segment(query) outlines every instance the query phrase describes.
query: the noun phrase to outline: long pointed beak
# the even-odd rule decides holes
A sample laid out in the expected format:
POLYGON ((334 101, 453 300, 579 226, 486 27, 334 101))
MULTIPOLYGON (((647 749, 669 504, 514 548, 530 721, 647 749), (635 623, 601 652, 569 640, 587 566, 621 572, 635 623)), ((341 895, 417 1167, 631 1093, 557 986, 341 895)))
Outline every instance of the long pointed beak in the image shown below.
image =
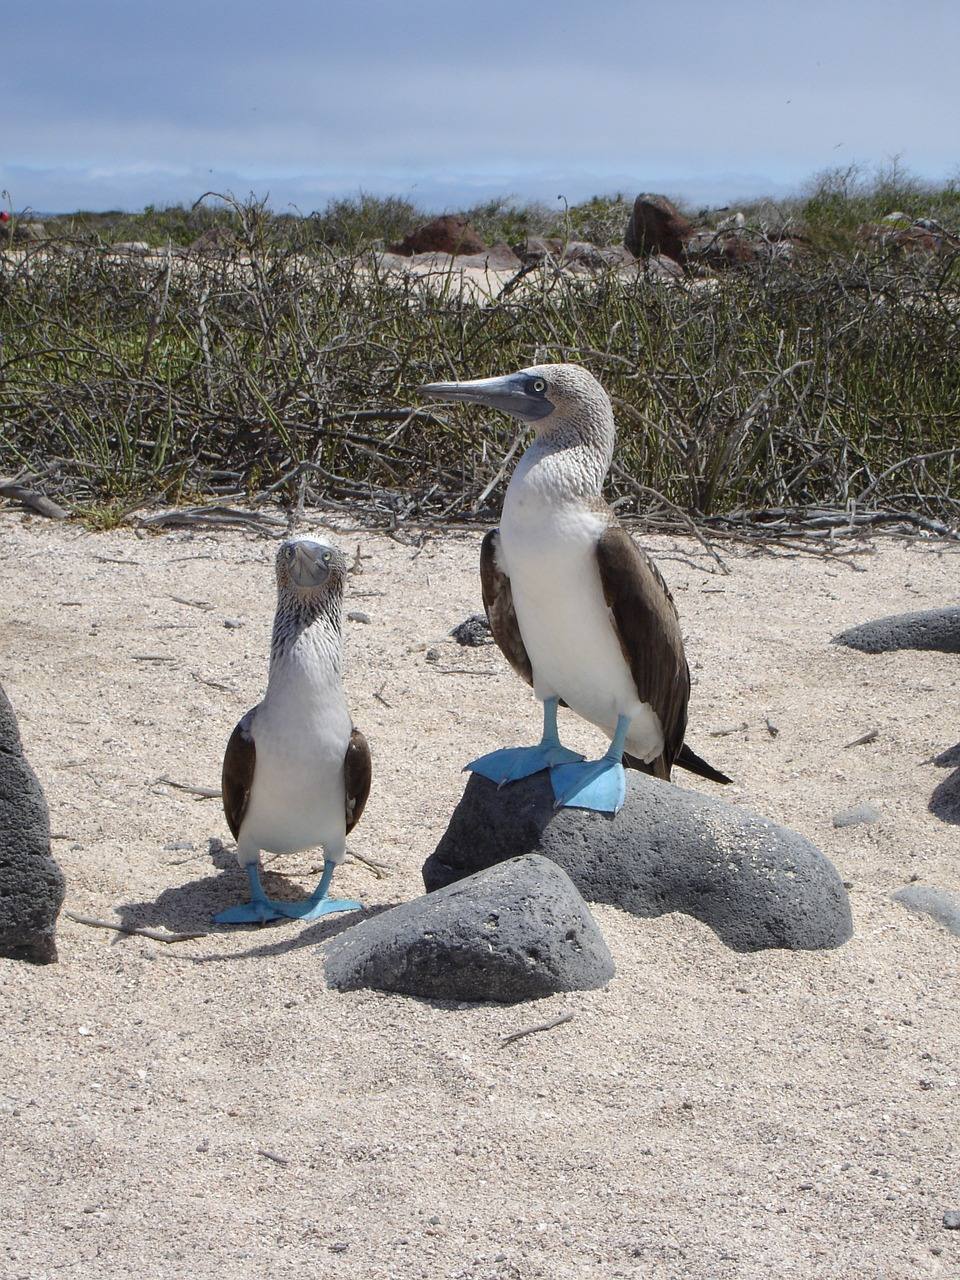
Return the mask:
POLYGON ((455 382, 441 382, 422 385, 419 389, 420 393, 435 399, 482 404, 521 419, 534 420, 547 416, 554 407, 546 398, 531 395, 527 390, 527 379, 524 375, 512 374, 504 376, 455 382))
POLYGON ((317 543, 305 540, 296 544, 294 561, 290 571, 291 577, 296 585, 302 589, 313 589, 321 585, 329 577, 330 571, 329 559, 323 559, 329 552, 329 548, 317 543))

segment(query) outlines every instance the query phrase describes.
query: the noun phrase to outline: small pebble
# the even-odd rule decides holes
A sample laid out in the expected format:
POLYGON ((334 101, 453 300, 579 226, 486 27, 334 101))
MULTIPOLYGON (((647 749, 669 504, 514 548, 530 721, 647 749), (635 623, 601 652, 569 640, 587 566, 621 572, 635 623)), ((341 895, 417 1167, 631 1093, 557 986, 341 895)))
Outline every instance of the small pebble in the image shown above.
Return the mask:
POLYGON ((435 663, 439 661, 441 655, 439 650, 435 648, 429 648, 425 654, 425 660, 428 662, 435 663))
POLYGON ((960 1209, 948 1210, 944 1212, 942 1221, 945 1229, 950 1230, 960 1230, 960 1209))
POLYGON ((329 1251, 336 1253, 344 1253, 349 1250, 349 1245, 345 1242, 337 1242, 329 1245, 329 1251))
POLYGON ((367 613, 363 611, 351 611, 347 613, 347 620, 367 624, 371 623, 371 616, 367 613))
POLYGON ((163 847, 165 851, 194 851, 196 847, 193 842, 186 840, 178 840, 166 844, 163 847))
POLYGON ((881 814, 875 807, 868 803, 861 803, 848 810, 835 814, 833 818, 833 827, 838 828, 854 825, 871 824, 880 820, 881 814))
POLYGON ((228 629, 236 629, 240 628, 244 625, 243 620, 231 618, 225 618, 223 622, 224 627, 228 629))

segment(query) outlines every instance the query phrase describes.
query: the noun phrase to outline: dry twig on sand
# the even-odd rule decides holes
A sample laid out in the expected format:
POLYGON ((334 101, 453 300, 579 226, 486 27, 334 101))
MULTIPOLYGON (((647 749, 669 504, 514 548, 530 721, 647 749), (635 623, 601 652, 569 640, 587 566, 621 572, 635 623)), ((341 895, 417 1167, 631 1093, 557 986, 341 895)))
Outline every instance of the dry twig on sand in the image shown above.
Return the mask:
POLYGON ((63 915, 80 924, 92 927, 115 931, 120 933, 145 937, 162 943, 174 943, 208 936, 207 932, 171 933, 162 930, 132 925, 117 921, 113 921, 80 914, 64 908, 63 915))
POLYGON ((507 1035, 501 1039, 500 1048, 504 1047, 513 1042, 530 1035, 551 1030, 572 1020, 574 1016, 573 1012, 565 1012, 554 1019, 528 1027, 507 1035))
POLYGON ((197 786, 176 781, 165 776, 161 776, 156 781, 193 795, 200 799, 207 799, 220 798, 222 793, 220 788, 197 786))

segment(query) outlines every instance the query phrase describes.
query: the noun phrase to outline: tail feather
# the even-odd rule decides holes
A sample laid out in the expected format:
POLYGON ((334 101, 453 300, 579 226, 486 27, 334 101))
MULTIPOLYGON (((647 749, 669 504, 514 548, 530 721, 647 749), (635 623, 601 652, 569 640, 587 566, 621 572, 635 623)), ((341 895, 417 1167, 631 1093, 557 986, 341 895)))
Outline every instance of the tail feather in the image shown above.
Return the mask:
MULTIPOLYGON (((730 784, 733 780, 709 764, 696 754, 685 742, 672 763, 708 780, 721 784, 730 784)), ((665 758, 662 754, 652 761, 648 763, 625 752, 623 756, 623 765, 665 780, 669 780, 670 770, 665 758)))
POLYGON ((708 780, 721 784, 732 784, 732 779, 706 762, 684 743, 673 763, 708 780))

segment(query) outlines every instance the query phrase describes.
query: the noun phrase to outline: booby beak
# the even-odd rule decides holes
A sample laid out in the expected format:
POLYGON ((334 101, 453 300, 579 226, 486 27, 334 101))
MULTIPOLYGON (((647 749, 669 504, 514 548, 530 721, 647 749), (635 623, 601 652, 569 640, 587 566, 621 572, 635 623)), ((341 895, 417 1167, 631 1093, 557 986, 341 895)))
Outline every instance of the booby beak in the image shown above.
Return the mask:
POLYGON ((526 421, 536 421, 549 415, 555 407, 545 396, 546 385, 543 379, 527 373, 516 373, 504 376, 457 382, 441 382, 423 385, 419 389, 420 393, 435 399, 450 400, 482 404, 526 421))
POLYGON ((322 585, 330 575, 332 554, 330 548, 321 543, 308 540, 299 540, 290 544, 293 554, 289 567, 290 578, 296 587, 306 590, 315 589, 322 585))

